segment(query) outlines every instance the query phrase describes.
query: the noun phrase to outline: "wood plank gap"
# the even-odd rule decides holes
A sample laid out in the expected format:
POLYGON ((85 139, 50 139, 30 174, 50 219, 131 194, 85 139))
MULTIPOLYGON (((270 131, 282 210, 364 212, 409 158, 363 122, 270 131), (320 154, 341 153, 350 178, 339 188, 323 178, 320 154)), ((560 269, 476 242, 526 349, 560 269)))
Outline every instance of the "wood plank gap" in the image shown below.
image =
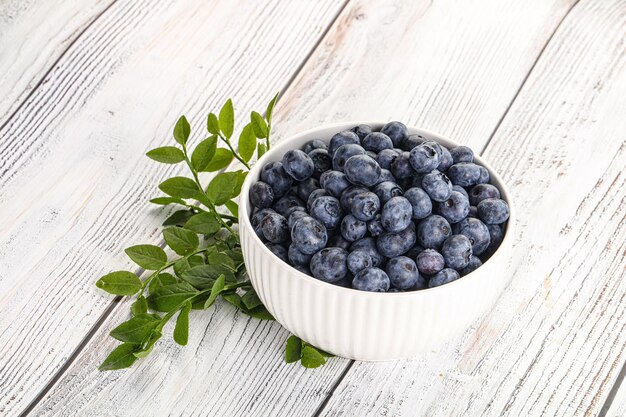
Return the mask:
POLYGON ((321 416, 321 414, 325 409, 330 399, 338 387, 347 375, 355 363, 355 360, 351 360, 344 370, 340 375, 333 385, 331 389, 318 408, 312 417, 317 417, 321 416))
POLYGON ((626 376, 626 361, 625 361, 613 385, 613 386, 609 392, 605 401, 599 412, 598 417, 607 417, 607 414, 610 410, 614 400, 616 397, 620 389, 624 385, 623 383, 626 376))

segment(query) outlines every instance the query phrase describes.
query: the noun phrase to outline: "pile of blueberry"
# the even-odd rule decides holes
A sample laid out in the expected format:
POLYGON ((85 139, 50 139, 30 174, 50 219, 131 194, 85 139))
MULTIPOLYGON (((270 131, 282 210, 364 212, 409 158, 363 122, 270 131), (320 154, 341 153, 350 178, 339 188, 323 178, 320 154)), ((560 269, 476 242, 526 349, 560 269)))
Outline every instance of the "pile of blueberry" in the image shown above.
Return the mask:
POLYGON ((359 290, 382 292, 397 292, 423 289, 448 283, 478 268, 497 249, 503 238, 503 227, 509 216, 509 206, 500 197, 500 190, 490 183, 490 175, 487 169, 475 163, 472 150, 464 145, 449 149, 421 135, 409 135, 406 126, 399 122, 390 122, 377 131, 364 124, 334 135, 329 143, 316 139, 306 144, 302 150, 289 150, 279 162, 270 162, 262 168, 261 179, 251 187, 249 198, 255 209, 250 219, 256 233, 274 254, 297 269, 320 280, 359 290))

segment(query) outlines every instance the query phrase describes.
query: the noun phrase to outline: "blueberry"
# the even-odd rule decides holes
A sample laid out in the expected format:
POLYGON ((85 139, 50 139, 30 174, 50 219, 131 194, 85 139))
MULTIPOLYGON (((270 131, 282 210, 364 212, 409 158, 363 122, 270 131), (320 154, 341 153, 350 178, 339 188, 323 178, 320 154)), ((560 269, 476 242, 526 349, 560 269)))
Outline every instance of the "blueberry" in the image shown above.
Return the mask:
POLYGON ((392 164, 395 159, 401 154, 395 149, 382 149, 378 154, 376 160, 379 165, 382 169, 390 170, 392 164))
POLYGON ((416 259, 419 254, 425 250, 420 246, 418 245, 415 245, 408 250, 404 255, 412 259, 416 259))
POLYGON ((327 144, 322 140, 320 139, 315 139, 305 144, 303 150, 305 153, 310 154, 313 150, 318 149, 320 149, 327 150, 328 148, 327 144))
POLYGON ((498 188, 490 184, 478 184, 471 188, 468 194, 470 203, 475 206, 485 199, 492 198, 499 199, 501 196, 498 188))
POLYGON ((359 139, 362 140, 369 134, 372 133, 372 128, 368 125, 364 124, 360 124, 351 129, 352 132, 356 133, 359 139))
POLYGON ((337 198, 341 196, 342 192, 348 188, 351 185, 346 176, 343 172, 331 170, 322 174, 320 178, 320 185, 332 196, 337 198))
POLYGON ((349 271, 353 274, 358 274, 361 270, 372 267, 374 262, 372 256, 366 249, 360 249, 350 252, 347 258, 347 266, 349 271))
POLYGON ((296 149, 297 150, 291 150, 285 153, 282 159, 282 163, 285 171, 296 181, 302 181, 312 176, 313 175, 315 166, 311 158, 304 152, 296 149))
POLYGON ((407 190, 404 194, 404 196, 410 203, 412 207, 412 219, 419 220, 428 217, 432 212, 432 202, 430 198, 426 192, 420 188, 416 187, 412 187, 407 190))
POLYGON ((348 214, 343 219, 340 226, 341 234, 345 239, 352 242, 360 239, 364 237, 367 232, 367 224, 363 221, 359 220, 352 215, 348 214))
POLYGON ((376 161, 377 155, 377 153, 367 150, 369 151, 366 151, 365 155, 369 156, 371 158, 375 161, 376 161))
POLYGON ((351 210, 352 203, 354 196, 360 193, 369 191, 366 188, 352 185, 345 190, 344 190, 340 197, 341 206, 346 212, 351 210))
POLYGON ((292 265, 297 266, 304 266, 308 268, 311 260, 312 256, 311 254, 306 254, 302 252, 297 248, 295 244, 292 243, 289 247, 288 252, 288 258, 292 265))
POLYGON ((314 150, 309 153, 309 156, 313 162, 314 166, 314 170, 313 177, 318 178, 325 172, 332 168, 332 161, 327 150, 319 148, 314 150))
POLYGON ((392 198, 403 195, 403 190, 396 183, 392 182, 382 182, 374 187, 373 191, 379 198, 382 204, 384 204, 392 198))
POLYGON ((362 221, 368 221, 374 218, 374 217, 378 212, 381 206, 380 201, 377 195, 368 191, 357 194, 353 197, 350 209, 353 216, 362 221))
POLYGON ((382 127, 381 132, 386 135, 390 138, 392 142, 394 147, 399 147, 408 135, 408 130, 406 126, 402 123, 397 121, 393 121, 386 124, 382 127))
POLYGON ((474 156, 472 149, 466 146, 456 146, 449 151, 452 156, 453 162, 455 164, 465 162, 469 163, 473 162, 474 156))
POLYGON ((455 234, 461 234, 466 236, 470 241, 472 245, 472 253, 475 255, 480 255, 486 251, 490 244, 490 236, 488 227, 481 221, 478 219, 469 217, 452 226, 455 234))
POLYGON ((453 159, 451 155, 449 150, 445 147, 441 146, 442 153, 440 158, 440 162, 437 168, 439 171, 444 172, 448 170, 453 164, 453 159))
POLYGON ((391 285, 387 292, 390 293, 397 293, 404 292, 406 291, 392 286, 391 285))
POLYGON ((289 263, 287 250, 283 245, 271 243, 267 243, 266 246, 272 253, 282 260, 287 263, 289 263))
POLYGON ((488 170, 484 167, 483 166, 479 166, 480 174, 479 181, 478 179, 478 184, 488 184, 490 181, 490 174, 488 170))
POLYGON ((299 198, 303 201, 307 201, 311 193, 315 190, 321 188, 318 180, 312 177, 298 183, 297 186, 297 194, 299 198))
POLYGON ((445 268, 429 279, 428 288, 432 288, 449 283, 461 277, 456 270, 449 268, 445 268))
POLYGON ((443 216, 450 223, 456 223, 464 219, 468 215, 470 206, 468 199, 461 193, 456 191, 452 191, 449 199, 439 204, 439 214, 443 216))
POLYGON ((311 255, 325 247, 328 239, 327 231, 324 225, 317 220, 311 217, 304 217, 304 218, 297 220, 291 228, 291 234, 292 244, 302 253, 311 255))
POLYGON ((452 187, 452 191, 456 191, 462 194, 469 200, 470 198, 468 192, 462 187, 457 185, 453 185, 452 187))
POLYGON ((430 141, 414 147, 410 152, 409 161, 416 173, 427 173, 437 168, 440 162, 438 150, 430 141))
POLYGON ((419 222, 417 229, 417 238, 420 245, 427 249, 430 248, 435 249, 439 248, 448 237, 451 236, 452 232, 450 225, 446 219, 437 215, 432 215, 419 222))
POLYGON ((447 267, 459 270, 465 268, 468 264, 472 255, 472 248, 470 240, 464 235, 452 235, 443 242, 441 253, 443 256, 447 267))
POLYGON ((266 240, 261 228, 261 222, 266 215, 270 213, 275 213, 274 209, 264 208, 253 213, 250 220, 253 228, 256 234, 261 240, 265 242, 266 240))
POLYGON ((405 151, 410 151, 417 146, 421 145, 427 141, 425 137, 419 134, 411 134, 413 135, 409 135, 401 144, 400 147, 405 151))
POLYGON ((381 169, 374 159, 366 155, 356 155, 349 158, 346 162, 344 167, 344 171, 347 178, 353 184, 371 187, 377 183, 381 173, 381 169))
POLYGON ((392 173, 389 170, 385 169, 381 169, 381 174, 376 185, 377 185, 383 182, 395 182, 396 180, 392 173))
POLYGON ((368 268, 361 271, 357 274, 355 276, 352 283, 352 288, 363 291, 382 292, 386 292, 390 286, 390 282, 389 278, 385 272, 378 268, 368 268))
POLYGON ((416 261, 417 267, 420 273, 427 275, 432 275, 437 273, 442 270, 445 266, 445 262, 444 258, 440 253, 433 249, 426 249, 416 256, 416 261))
POLYGON ((282 243, 289 240, 289 230, 286 218, 277 213, 270 213, 263 217, 260 224, 264 236, 270 243, 282 243))
POLYGON ((310 213, 313 202, 318 198, 323 196, 327 196, 330 194, 324 189, 318 189, 313 191, 312 191, 307 200, 307 209, 310 213))
POLYGON ((468 213, 468 217, 474 218, 478 218, 478 214, 477 207, 475 206, 470 206, 470 209, 468 213))
POLYGON ((352 288, 352 281, 353 277, 349 275, 348 275, 340 280, 331 283, 334 285, 346 288, 352 288))
POLYGON ((452 184, 446 175, 436 170, 435 170, 423 176, 422 183, 422 188, 429 196, 433 201, 442 202, 450 198, 452 191, 452 184))
POLYGON ((493 225, 487 224, 487 227, 489 231, 490 239, 490 244, 487 251, 490 252, 494 252, 498 248, 502 241, 504 237, 504 233, 502 228, 500 225, 494 224, 493 225))
POLYGON ((367 222, 367 228, 371 236, 376 237, 383 233, 385 230, 382 224, 381 215, 377 214, 374 219, 371 220, 367 222))
POLYGON ((381 219, 383 226, 387 231, 394 232, 399 232, 410 226, 413 212, 411 203, 406 198, 399 196, 395 196, 388 200, 383 206, 381 214, 381 219))
POLYGON ((415 286, 409 290, 420 290, 428 288, 428 278, 422 275, 420 275, 418 280, 415 286))
POLYGON ((290 230, 291 230, 294 224, 299 220, 305 217, 310 217, 310 216, 307 211, 303 210, 296 210, 291 213, 287 219, 288 221, 288 226, 290 230))
POLYGON ((405 178, 412 178, 415 173, 409 161, 410 157, 410 152, 403 152, 392 162, 390 170, 394 177, 398 179, 405 178))
POLYGON ((477 206, 479 218, 486 224, 500 224, 505 222, 509 217, 509 208, 507 203, 503 199, 489 198, 481 201, 477 206))
POLYGON ((454 185, 458 185, 464 187, 470 187, 475 185, 479 183, 481 172, 480 168, 477 164, 463 162, 461 163, 455 164, 450 167, 447 172, 448 177, 454 185))
POLYGON ((420 174, 414 173, 413 177, 412 178, 411 184, 409 188, 414 187, 416 187, 421 188, 423 179, 426 174, 420 174))
POLYGON ((312 274, 308 266, 294 265, 292 265, 293 268, 307 275, 312 276, 312 274))
POLYGON ((349 131, 343 131, 334 135, 331 139, 328 148, 328 153, 332 160, 337 149, 341 146, 347 144, 360 144, 359 138, 356 133, 349 131))
POLYGON ((410 226, 399 232, 386 232, 380 235, 377 239, 377 250, 384 256, 390 258, 405 254, 415 243, 416 239, 416 233, 412 224, 410 226))
POLYGON ((270 185, 274 192, 274 197, 280 197, 287 193, 290 190, 293 180, 286 172, 281 162, 270 162, 264 166, 261 172, 261 177, 262 181, 270 185))
POLYGON ((344 249, 333 247, 328 248, 324 248, 313 255, 310 264, 310 269, 314 277, 326 282, 335 282, 345 277, 348 271, 346 262, 347 260, 348 252, 344 249))
POLYGON ((334 229, 338 227, 343 216, 343 212, 337 199, 331 196, 323 196, 316 199, 311 203, 310 215, 318 220, 328 229, 334 229))
POLYGON ((350 247, 350 251, 365 250, 372 258, 373 262, 373 266, 378 267, 384 264, 386 260, 384 256, 378 251, 375 238, 367 237, 369 238, 364 238, 353 243, 350 247))
POLYGON ((343 172, 345 164, 347 159, 355 155, 364 155, 366 151, 364 148, 359 145, 355 144, 347 144, 339 147, 336 151, 333 157, 332 162, 333 168, 335 171, 339 171, 343 172))
POLYGON ((379 132, 374 132, 369 134, 364 138, 362 140, 362 145, 367 151, 371 151, 377 153, 383 150, 388 149, 393 149, 394 145, 391 139, 386 134, 379 132))
POLYGON ((328 246, 331 247, 338 247, 347 250, 349 249, 352 243, 352 242, 348 241, 345 239, 343 237, 339 232, 328 239, 328 246))
POLYGON ((420 276, 415 262, 411 259, 405 256, 400 256, 393 258, 388 261, 385 269, 390 281, 391 285, 399 289, 406 290, 415 286, 418 282, 420 276))
POLYGON ((267 208, 271 206, 273 202, 274 198, 274 192, 271 186, 263 181, 258 181, 251 186, 249 195, 251 203, 258 208, 267 208))
POLYGON ((476 256, 472 255, 469 262, 465 268, 464 268, 460 271, 459 272, 464 276, 472 272, 477 269, 482 265, 482 261, 476 256))
POLYGON ((303 201, 296 196, 290 193, 280 198, 274 205, 273 209, 281 215, 287 219, 294 211, 305 210, 303 201))

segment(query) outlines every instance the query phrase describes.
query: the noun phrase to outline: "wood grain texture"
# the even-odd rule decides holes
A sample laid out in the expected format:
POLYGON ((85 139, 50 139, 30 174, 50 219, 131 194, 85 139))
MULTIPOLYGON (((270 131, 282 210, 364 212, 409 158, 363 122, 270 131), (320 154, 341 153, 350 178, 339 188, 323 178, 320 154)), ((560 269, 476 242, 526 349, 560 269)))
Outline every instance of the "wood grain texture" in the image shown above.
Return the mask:
POLYGON ((0 127, 17 108, 42 80, 48 71, 72 42, 111 4, 113 0, 61 1, 10 0, 0 3, 0 75, 0 127))
MULTIPOLYGON (((0 416, 12 416, 22 412, 70 357, 113 299, 95 288, 96 278, 112 270, 134 268, 121 250, 136 243, 160 243, 159 226, 164 214, 161 210, 149 209, 148 198, 160 194, 155 186, 176 169, 154 163, 143 155, 147 150, 170 140, 171 127, 183 110, 198 129, 192 140, 197 141, 203 135, 206 113, 232 97, 240 110, 263 106, 275 92, 285 86, 341 8, 342 2, 328 1, 312 3, 283 1, 234 3, 229 1, 161 1, 116 2, 68 50, 44 82, 0 132, 0 355, 0 416), (298 47, 276 48, 278 43, 290 42, 298 47)), ((285 338, 277 326, 270 331, 261 323, 250 324, 231 313, 216 318, 223 331, 235 335, 249 327, 285 338)), ((262 366, 266 357, 276 358, 277 352, 261 350, 257 357, 245 356, 249 367, 262 366)), ((207 316, 195 320, 195 333, 202 338, 207 316)), ((100 345, 91 349, 100 361, 111 347, 100 345)), ((229 339, 224 336, 215 340, 208 334, 205 343, 218 346, 229 339)), ((244 348, 246 340, 234 344, 244 348)), ((323 372, 333 374, 333 366, 323 372)))
MULTIPOLYGON (((476 2, 466 7, 452 7, 453 3, 403 2, 386 2, 383 7, 362 1, 350 3, 280 102, 276 113, 277 139, 323 122, 370 117, 381 119, 394 117, 435 130, 480 147, 491 135, 542 49, 571 4, 563 1, 548 2, 538 1, 527 7, 516 2, 504 5, 496 1, 476 2), (445 53, 434 47, 438 42, 445 53)), ((248 321, 220 304, 218 312, 211 313, 211 322, 198 315, 192 319, 192 338, 185 349, 164 341, 148 360, 138 368, 120 373, 98 373, 94 368, 102 358, 102 353, 114 345, 105 333, 128 315, 124 304, 108 319, 63 376, 33 412, 37 415, 239 415, 306 416, 313 415, 348 361, 334 359, 329 367, 309 372, 282 364, 280 354, 286 333, 276 324, 248 321)), ((353 384, 367 383, 354 379, 353 384)))
POLYGON ((519 220, 513 256, 504 277, 512 280, 491 312, 462 337, 442 349, 412 361, 384 364, 355 363, 321 415, 450 416, 597 416, 625 360, 626 292, 626 120, 623 116, 626 109, 626 52, 625 48, 626 4, 622 1, 581 1, 564 20, 483 154, 510 184, 519 220))
POLYGON ((606 410, 605 417, 626 417, 626 385, 622 382, 616 394, 610 407, 606 410))

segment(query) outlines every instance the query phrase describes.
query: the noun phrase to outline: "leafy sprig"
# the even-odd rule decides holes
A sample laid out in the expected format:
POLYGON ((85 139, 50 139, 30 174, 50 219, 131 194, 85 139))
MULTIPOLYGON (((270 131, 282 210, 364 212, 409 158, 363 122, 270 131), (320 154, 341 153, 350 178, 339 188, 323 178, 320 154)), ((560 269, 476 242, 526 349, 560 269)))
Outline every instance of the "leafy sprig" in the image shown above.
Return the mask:
MULTIPOLYGON (((207 118, 207 137, 190 150, 191 126, 184 115, 179 118, 173 130, 174 145, 158 147, 147 152, 149 158, 164 164, 185 164, 192 177, 177 176, 164 180, 158 187, 165 194, 149 200, 156 205, 181 207, 164 220, 162 233, 166 246, 177 256, 168 256, 163 248, 149 244, 141 244, 125 249, 127 256, 145 272, 138 274, 128 271, 115 271, 101 277, 95 286, 113 295, 135 297, 130 307, 131 318, 111 330, 110 335, 121 342, 106 358, 99 370, 115 370, 130 367, 139 359, 146 357, 163 334, 163 327, 176 316, 173 338, 177 344, 187 345, 189 337, 189 315, 192 310, 207 310, 220 298, 251 317, 264 320, 274 320, 262 303, 247 277, 237 230, 238 208, 236 201, 255 154, 258 159, 269 149, 273 111, 279 94, 268 103, 264 116, 254 110, 250 116, 250 122, 243 127, 237 139, 237 150, 233 144, 235 117, 232 100, 227 100, 217 115, 211 111, 207 118), (223 171, 214 176, 206 187, 200 182, 200 173, 222 171, 236 159, 245 169, 223 171)), ((329 355, 292 335, 287 341, 285 360, 289 363, 299 360, 303 366, 313 368, 323 365, 329 355)))

